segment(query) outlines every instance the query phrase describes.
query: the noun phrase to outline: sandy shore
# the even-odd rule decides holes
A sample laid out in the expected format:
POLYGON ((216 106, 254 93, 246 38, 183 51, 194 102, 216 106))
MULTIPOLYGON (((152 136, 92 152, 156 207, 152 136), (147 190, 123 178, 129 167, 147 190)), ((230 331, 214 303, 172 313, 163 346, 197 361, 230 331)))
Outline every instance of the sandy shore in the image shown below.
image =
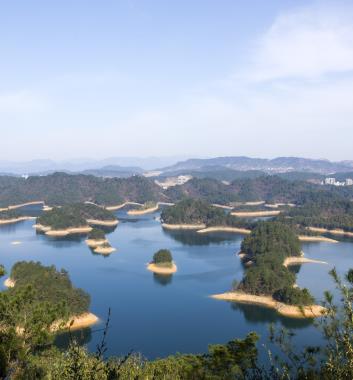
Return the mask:
POLYGON ((300 265, 306 263, 326 264, 329 264, 327 263, 328 262, 311 259, 310 259, 303 257, 288 257, 284 260, 283 265, 286 267, 293 265, 300 265))
POLYGON ((114 211, 122 208, 128 205, 143 206, 143 204, 135 202, 124 202, 124 203, 116 205, 107 206, 104 208, 110 211, 114 211))
POLYGON ((151 271, 157 274, 165 275, 169 275, 174 273, 177 271, 177 267, 174 262, 173 262, 171 267, 166 267, 154 264, 155 263, 149 263, 147 266, 147 270, 151 271))
POLYGON ((211 298, 222 300, 234 302, 252 304, 262 306, 274 309, 280 314, 287 317, 296 318, 313 318, 322 316, 326 309, 319 305, 313 305, 302 307, 295 306, 282 303, 275 300, 269 296, 258 296, 250 294, 238 292, 225 292, 227 293, 212 295, 211 298))
POLYGON ((197 231, 198 233, 202 233, 221 232, 229 232, 241 234, 250 234, 251 232, 252 231, 244 228, 233 227, 221 226, 215 226, 213 227, 208 227, 197 231))
POLYGON ((324 228, 312 227, 307 227, 307 229, 314 232, 325 233, 329 233, 335 235, 341 235, 353 237, 353 232, 345 231, 341 229, 332 229, 332 230, 324 228))
POLYGON ((57 237, 66 236, 72 234, 80 234, 89 233, 92 229, 92 227, 88 226, 75 227, 59 230, 54 230, 50 228, 52 227, 42 225, 40 224, 35 224, 33 227, 37 229, 38 231, 45 232, 46 235, 51 236, 59 236, 57 237))
POLYGON ((13 288, 15 285, 15 281, 13 280, 9 277, 10 278, 7 278, 4 282, 4 286, 8 288, 13 288))
POLYGON ((108 243, 108 240, 106 239, 86 239, 85 241, 88 247, 95 248, 106 243, 108 243))
POLYGON ((95 225, 108 226, 115 226, 119 223, 117 219, 111 220, 106 220, 90 219, 86 219, 87 223, 95 225))
POLYGON ((206 228, 206 225, 204 224, 172 224, 162 223, 162 227, 165 229, 174 230, 201 230, 206 228))
POLYGON ((228 210, 232 210, 233 208, 233 207, 225 205, 217 204, 212 204, 212 206, 223 209, 228 210))
POLYGON ((159 209, 159 205, 157 204, 158 205, 149 208, 143 209, 138 209, 130 210, 126 213, 129 215, 142 215, 155 212, 159 209))
POLYGON ((53 210, 53 207, 52 207, 45 205, 43 207, 43 211, 49 211, 53 210))
POLYGON ((281 211, 277 211, 278 210, 274 211, 238 211, 240 212, 235 211, 231 212, 231 215, 239 217, 259 217, 274 216, 279 215, 281 211))
POLYGON ((242 203, 243 205, 250 206, 256 206, 260 205, 265 204, 265 201, 254 201, 252 202, 246 202, 242 203))
POLYGON ((322 236, 315 236, 299 235, 298 238, 300 242, 321 242, 334 243, 338 243, 338 241, 333 239, 322 236))
POLYGON ((0 219, 0 225, 16 223, 22 221, 36 219, 35 217, 25 216, 20 216, 20 217, 8 219, 0 219))
POLYGON ((44 204, 46 202, 42 201, 31 201, 33 202, 29 202, 15 205, 10 205, 8 206, 8 210, 16 209, 19 208, 32 205, 44 204))
POLYGON ((107 255, 112 253, 117 250, 116 249, 112 247, 108 247, 100 246, 100 245, 96 247, 93 251, 96 253, 103 254, 103 255, 107 255))

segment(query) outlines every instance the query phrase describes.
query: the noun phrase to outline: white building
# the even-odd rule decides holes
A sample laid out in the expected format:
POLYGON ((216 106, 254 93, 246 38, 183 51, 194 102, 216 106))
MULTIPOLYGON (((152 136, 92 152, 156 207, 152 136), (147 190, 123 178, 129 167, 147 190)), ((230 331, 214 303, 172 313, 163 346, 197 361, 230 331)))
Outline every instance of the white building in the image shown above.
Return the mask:
POLYGON ((327 185, 335 185, 336 181, 336 179, 334 178, 325 178, 324 184, 325 183, 327 185))
POLYGON ((348 186, 353 186, 353 179, 349 178, 347 178, 345 183, 347 187, 348 186))

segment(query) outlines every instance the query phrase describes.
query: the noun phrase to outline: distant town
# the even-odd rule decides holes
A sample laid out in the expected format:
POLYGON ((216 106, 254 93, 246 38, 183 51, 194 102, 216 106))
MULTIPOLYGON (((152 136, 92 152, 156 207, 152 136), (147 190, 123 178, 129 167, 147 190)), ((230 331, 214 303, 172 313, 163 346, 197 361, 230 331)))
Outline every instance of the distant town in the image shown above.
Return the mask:
POLYGON ((325 180, 321 182, 322 185, 326 185, 341 186, 353 186, 353 179, 349 178, 345 179, 345 181, 339 182, 341 181, 336 181, 336 178, 332 177, 327 177, 329 178, 325 178, 325 180))

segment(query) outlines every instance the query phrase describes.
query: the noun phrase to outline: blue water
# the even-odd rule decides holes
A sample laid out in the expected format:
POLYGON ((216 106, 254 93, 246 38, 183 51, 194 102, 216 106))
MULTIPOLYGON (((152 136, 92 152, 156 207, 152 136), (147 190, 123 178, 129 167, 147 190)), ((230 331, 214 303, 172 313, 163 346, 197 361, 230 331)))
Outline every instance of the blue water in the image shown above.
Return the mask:
MULTIPOLYGON (((270 322, 293 329, 296 334, 295 342, 299 345, 319 343, 321 338, 310 320, 298 320, 280 317, 274 311, 255 306, 234 304, 209 298, 211 294, 224 292, 231 288, 233 280, 240 280, 243 275, 243 268, 237 255, 242 239, 242 235, 217 233, 210 235, 199 235, 194 232, 164 231, 157 219, 158 213, 136 218, 127 217, 126 211, 120 211, 116 213, 120 221, 118 227, 108 234, 108 239, 117 251, 107 257, 95 254, 84 243, 84 236, 67 239, 54 239, 38 233, 32 228, 34 220, 0 227, 0 263, 4 264, 9 273, 13 264, 21 260, 34 260, 68 270, 74 285, 82 288, 91 295, 91 311, 101 318, 101 324, 77 333, 78 337, 93 351, 102 336, 100 330, 110 307, 112 312, 108 338, 108 355, 123 355, 132 349, 149 358, 162 357, 179 352, 205 352, 209 344, 226 342, 234 338, 243 337, 250 331, 255 331, 265 340, 270 322), (157 276, 146 270, 146 265, 156 251, 162 248, 170 248, 179 271, 168 278, 157 276), (12 241, 21 241, 21 245, 11 245, 12 241)), ((336 266, 341 275, 353 265, 353 242, 342 242, 337 244, 315 243, 302 245, 307 257, 327 261, 330 265, 308 264, 298 267, 297 281, 299 285, 308 287, 317 299, 322 299, 323 290, 333 290, 333 285, 328 275, 329 268, 336 266)), ((66 344, 67 336, 61 336, 58 340, 60 345, 66 344)))

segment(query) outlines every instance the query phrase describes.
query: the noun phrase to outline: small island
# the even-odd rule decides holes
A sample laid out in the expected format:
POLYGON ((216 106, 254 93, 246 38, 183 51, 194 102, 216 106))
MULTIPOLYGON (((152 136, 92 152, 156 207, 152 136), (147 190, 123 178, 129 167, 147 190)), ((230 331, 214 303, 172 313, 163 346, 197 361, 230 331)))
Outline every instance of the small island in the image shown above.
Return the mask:
POLYGON ((140 208, 136 209, 129 210, 127 213, 129 215, 133 215, 137 216, 138 215, 142 215, 155 212, 159 209, 159 204, 155 202, 150 201, 143 204, 140 208))
MULTIPOLYGON (((53 266, 44 266, 38 262, 28 262, 22 261, 16 263, 13 267, 9 278, 7 281, 8 290, 4 291, 6 298, 11 303, 11 299, 26 292, 30 291, 31 302, 28 307, 35 308, 41 304, 45 304, 53 310, 53 319, 55 317, 50 326, 50 331, 53 332, 64 329, 78 329, 90 326, 98 322, 98 318, 93 314, 89 312, 90 300, 90 296, 84 291, 73 286, 67 272, 63 269, 59 271, 53 266)), ((18 315, 18 321, 10 321, 16 324, 20 330, 23 322, 22 315, 18 315)))
POLYGON ((88 237, 86 240, 86 244, 91 248, 95 248, 102 245, 106 243, 108 243, 105 233, 103 230, 96 228, 94 228, 89 232, 88 237))
POLYGON ((240 283, 235 284, 232 291, 212 296, 213 298, 236 302, 256 304, 275 309, 279 313, 288 317, 299 318, 312 318, 321 316, 326 310, 321 306, 314 304, 314 299, 306 288, 301 289, 295 285, 295 274, 287 268, 291 265, 306 262, 318 262, 313 260, 304 259, 299 240, 294 231, 287 225, 277 222, 260 222, 254 230, 242 242, 240 256, 246 267, 244 276, 240 283))
POLYGON ((84 234, 89 233, 92 229, 91 224, 95 225, 114 226, 118 224, 117 218, 111 212, 93 204, 75 204, 71 205, 67 205, 62 207, 56 207, 37 218, 36 224, 33 226, 39 231, 41 231, 50 236, 66 236, 70 234, 84 234))
POLYGON ((170 275, 176 272, 177 271, 177 267, 173 261, 172 255, 170 251, 166 249, 162 249, 160 250, 154 254, 152 262, 151 262, 147 265, 147 269, 157 274, 164 275, 170 275))
POLYGON ((104 243, 99 245, 95 248, 92 250, 96 253, 98 253, 104 255, 108 255, 117 250, 111 246, 109 242, 104 242, 104 243))

